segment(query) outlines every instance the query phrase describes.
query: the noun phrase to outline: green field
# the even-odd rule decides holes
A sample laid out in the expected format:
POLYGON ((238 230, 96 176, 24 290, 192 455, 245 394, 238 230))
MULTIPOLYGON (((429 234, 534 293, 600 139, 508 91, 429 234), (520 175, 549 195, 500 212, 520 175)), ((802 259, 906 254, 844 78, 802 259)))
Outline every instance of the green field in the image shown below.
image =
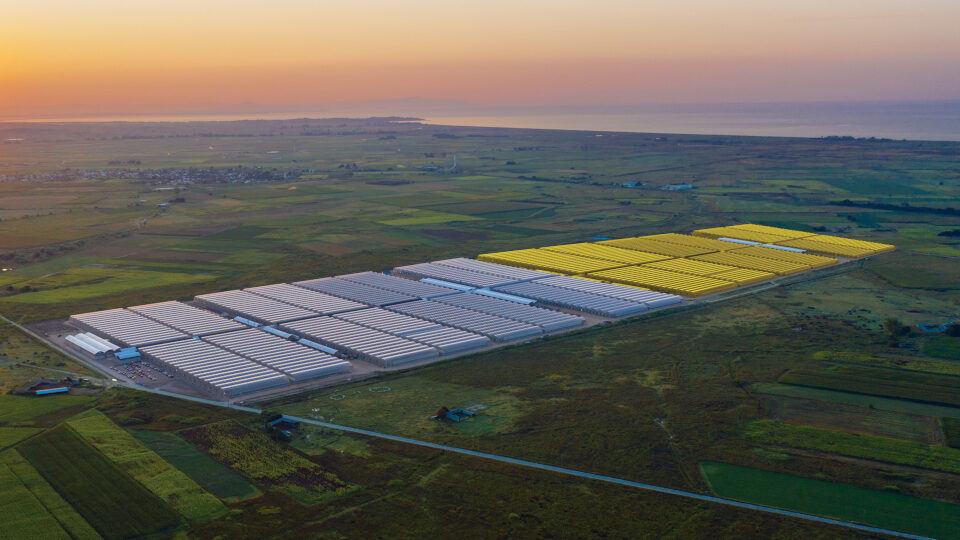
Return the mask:
POLYGON ((4 394, 39 378, 52 378, 59 379, 66 375, 63 371, 74 374, 74 378, 94 376, 98 374, 81 363, 65 357, 5 322, 0 321, 0 394, 4 394), (19 369, 17 378, 12 376, 13 368, 8 366, 17 362, 23 369, 19 369), (37 366, 33 369, 25 369, 29 366, 37 366), (3 373, 4 370, 9 371, 9 375, 3 373))
MULTIPOLYGON (((100 266, 70 268, 63 272, 17 283, 18 287, 29 287, 40 290, 36 292, 28 292, 17 295, 16 301, 20 303, 35 304, 51 304, 77 302, 108 294, 121 294, 141 290, 146 282, 155 287, 177 285, 186 285, 210 281, 215 274, 180 273, 173 271, 152 271, 119 267, 107 268, 100 266)), ((0 297, 0 309, 2 309, 4 299, 0 297)))
POLYGON ((61 425, 22 443, 17 450, 90 525, 105 538, 127 538, 173 527, 180 522, 179 514, 87 443, 68 426, 61 425))
POLYGON ((886 258, 882 261, 870 266, 870 271, 881 277, 897 287, 903 288, 936 290, 946 292, 954 291, 960 289, 960 279, 955 270, 955 260, 943 257, 935 257, 919 259, 903 255, 898 253, 886 258))
POLYGON ((844 484, 811 479, 712 462, 702 462, 700 468, 712 490, 719 496, 762 505, 818 515, 916 534, 946 539, 960 538, 960 506, 887 492, 863 489, 844 484))
POLYGON ((91 402, 91 398, 86 396, 60 395, 55 395, 39 397, 26 396, 0 395, 0 424, 29 424, 31 419, 65 409, 86 405, 91 402))
POLYGON ((201 487, 188 476, 166 461, 104 415, 96 411, 89 411, 71 419, 67 423, 78 434, 122 469, 190 521, 202 521, 226 512, 226 509, 220 501, 201 487))
POLYGON ((768 420, 755 420, 746 427, 743 434, 747 439, 761 443, 834 453, 854 457, 960 474, 960 450, 884 437, 880 437, 806 426, 800 426, 768 420))
POLYGON ((764 394, 761 399, 768 418, 798 425, 805 425, 851 432, 932 444, 941 440, 939 423, 936 418, 881 409, 864 405, 858 405, 804 398, 764 394))
POLYGON ((136 430, 131 432, 136 439, 156 453, 165 460, 189 476, 206 490, 222 499, 229 500, 242 500, 257 496, 261 492, 236 473, 207 455, 174 433, 156 431, 136 430))
POLYGON ((511 419, 518 414, 516 388, 507 386, 493 390, 411 376, 402 376, 341 386, 333 390, 299 398, 294 405, 280 406, 283 410, 309 417, 379 431, 394 432, 400 427, 406 435, 424 438, 436 437, 438 424, 429 418, 441 406, 456 407, 481 406, 480 415, 472 420, 451 426, 446 431, 451 436, 461 435, 467 437, 488 433, 505 432, 511 430, 511 419))
POLYGON ((79 540, 94 540, 102 538, 39 474, 35 469, 14 450, 0 453, 0 483, 4 484, 4 488, 0 488, 0 507, 5 514, 1 519, 4 526, 10 530, 25 530, 31 527, 38 535, 49 534, 49 538, 73 538, 79 540))
POLYGON ((0 519, 3 523, 4 537, 14 538, 12 531, 40 531, 44 538, 59 539, 70 539, 71 537, 60 525, 54 517, 30 492, 8 465, 4 463, 5 459, 0 459, 0 519))
POLYGON ((313 504, 347 492, 352 488, 336 476, 294 451, 269 439, 261 433, 252 431, 232 421, 228 421, 185 430, 179 434, 218 461, 238 471, 262 487, 282 492, 305 504, 313 504))
POLYGON ((960 338, 944 336, 934 336, 927 339, 923 349, 924 353, 930 356, 956 361, 960 360, 960 338))
POLYGON ((847 365, 821 370, 792 369, 777 379, 780 383, 896 398, 928 403, 956 406, 960 406, 960 377, 956 377, 847 365))
POLYGON ((960 362, 949 361, 919 356, 893 355, 870 355, 859 352, 837 351, 821 351, 813 355, 815 359, 828 362, 860 364, 869 366, 908 370, 938 374, 960 376, 960 362))
POLYGON ((960 408, 895 399, 863 394, 857 394, 840 391, 817 388, 769 383, 757 383, 752 386, 755 391, 762 393, 830 402, 854 405, 909 414, 935 417, 960 418, 960 408))
POLYGON ((43 430, 36 428, 16 428, 0 427, 0 450, 2 450, 17 443, 22 440, 38 433, 43 430))
MULTIPOLYGON (((874 264, 881 264, 889 257, 902 254, 897 252, 883 254, 864 262, 863 271, 853 272, 828 279, 812 281, 795 286, 781 294, 762 300, 786 315, 801 320, 813 317, 826 317, 849 322, 872 332, 882 332, 882 322, 888 318, 896 318, 909 326, 932 321, 948 320, 956 315, 955 301, 960 295, 929 290, 925 291, 906 290, 874 277, 870 271, 874 264)), ((917 264, 931 263, 942 260, 938 257, 910 254, 911 261, 917 264)), ((888 356, 893 352, 888 348, 876 356, 888 356)), ((850 350, 843 346, 842 351, 850 350)))
POLYGON ((945 443, 952 448, 960 449, 960 419, 954 418, 942 418, 942 427, 944 434, 945 443))

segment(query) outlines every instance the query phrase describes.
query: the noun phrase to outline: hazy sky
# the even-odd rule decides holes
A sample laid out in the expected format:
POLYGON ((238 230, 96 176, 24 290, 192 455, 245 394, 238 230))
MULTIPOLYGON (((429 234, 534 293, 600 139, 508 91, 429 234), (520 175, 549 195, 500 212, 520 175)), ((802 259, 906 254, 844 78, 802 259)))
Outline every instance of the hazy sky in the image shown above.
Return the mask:
POLYGON ((482 104, 525 104, 960 99, 960 0, 483 0, 148 0, 0 0, 0 109, 61 105, 232 104, 238 103, 301 104, 410 97, 466 100, 482 104))

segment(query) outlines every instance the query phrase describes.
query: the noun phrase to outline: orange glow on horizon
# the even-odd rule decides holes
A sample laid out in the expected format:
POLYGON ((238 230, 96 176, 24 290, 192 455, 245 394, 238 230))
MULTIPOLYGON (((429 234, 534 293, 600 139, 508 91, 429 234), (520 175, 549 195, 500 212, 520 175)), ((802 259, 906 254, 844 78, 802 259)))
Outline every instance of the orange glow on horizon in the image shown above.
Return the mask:
POLYGON ((163 105, 213 103, 312 104, 419 96, 490 104, 533 103, 608 103, 684 101, 801 101, 847 99, 960 99, 960 39, 955 29, 960 18, 960 3, 946 0, 918 0, 909 5, 893 0, 809 1, 784 5, 751 0, 653 2, 621 0, 531 0, 520 5, 503 0, 464 4, 433 0, 342 2, 175 0, 148 3, 96 0, 80 3, 64 0, 15 0, 0 19, 0 111, 68 105, 163 105))

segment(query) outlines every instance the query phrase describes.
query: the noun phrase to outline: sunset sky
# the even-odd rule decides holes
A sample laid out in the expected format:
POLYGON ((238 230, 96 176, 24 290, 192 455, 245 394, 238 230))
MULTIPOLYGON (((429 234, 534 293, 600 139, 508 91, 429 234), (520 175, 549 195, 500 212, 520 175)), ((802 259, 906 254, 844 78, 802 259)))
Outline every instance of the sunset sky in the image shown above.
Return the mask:
POLYGON ((0 13, 0 110, 77 106, 160 106, 254 103, 269 105, 311 104, 411 97, 463 100, 484 105, 873 100, 960 100, 960 3, 956 0, 659 0, 521 1, 387 0, 160 0, 148 2, 112 0, 2 0, 0 13))

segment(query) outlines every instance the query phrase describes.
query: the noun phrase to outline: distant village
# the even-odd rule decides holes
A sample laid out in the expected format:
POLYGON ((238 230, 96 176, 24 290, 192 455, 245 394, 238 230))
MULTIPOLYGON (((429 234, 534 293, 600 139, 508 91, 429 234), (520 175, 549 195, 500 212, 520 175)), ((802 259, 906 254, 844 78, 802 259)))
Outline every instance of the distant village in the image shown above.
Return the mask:
MULTIPOLYGON (((272 182, 296 179, 310 171, 304 170, 238 166, 227 167, 151 169, 131 168, 113 168, 84 170, 76 169, 66 169, 51 172, 7 175, 0 174, 0 182, 46 182, 51 181, 64 182, 84 180, 123 179, 139 180, 149 185, 205 184, 222 183, 243 183, 272 182)), ((137 163, 123 162, 127 165, 134 165, 137 163)))

